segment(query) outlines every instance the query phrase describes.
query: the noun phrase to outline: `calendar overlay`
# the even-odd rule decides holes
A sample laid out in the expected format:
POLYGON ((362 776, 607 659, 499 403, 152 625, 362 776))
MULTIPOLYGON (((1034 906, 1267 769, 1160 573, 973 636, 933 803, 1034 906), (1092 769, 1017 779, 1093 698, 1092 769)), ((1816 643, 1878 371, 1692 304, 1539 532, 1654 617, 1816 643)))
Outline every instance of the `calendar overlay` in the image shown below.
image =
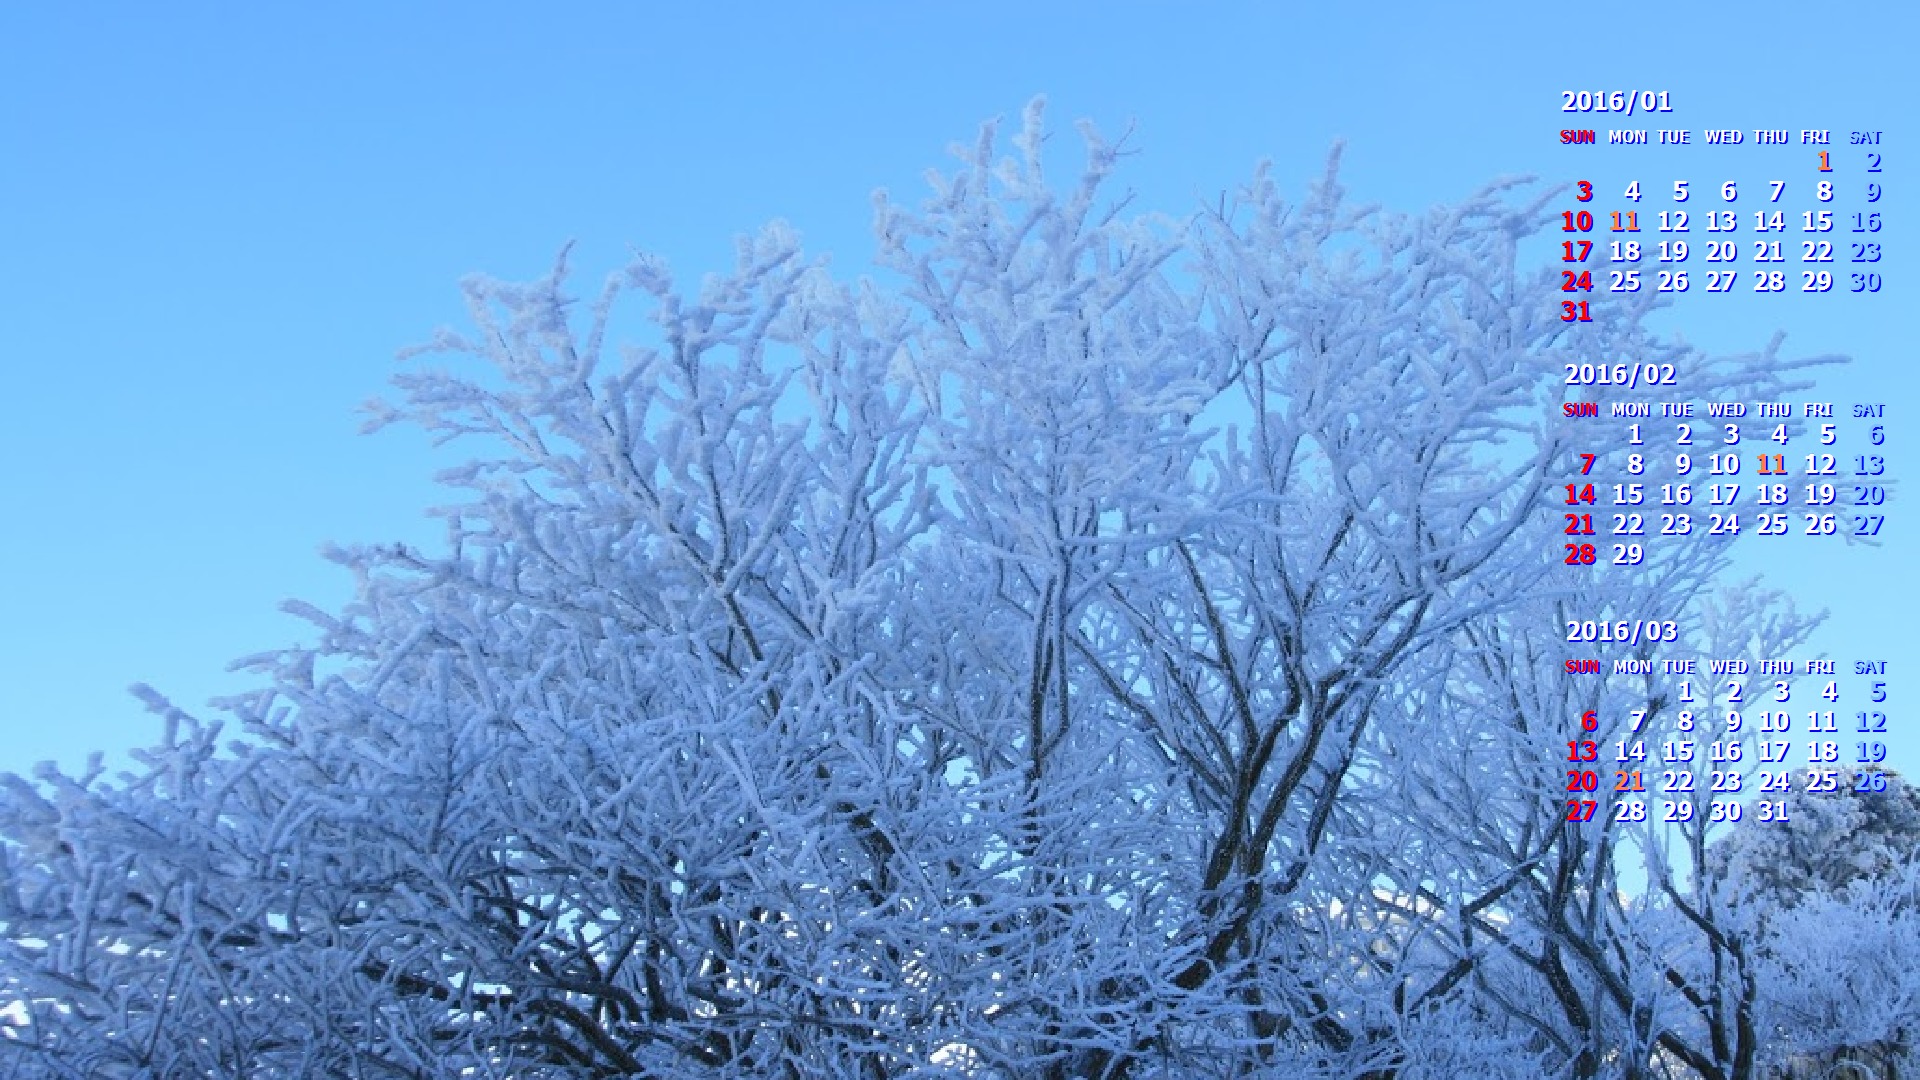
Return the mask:
MULTIPOLYGON (((1873 302, 1887 289, 1886 132, 1821 128, 1700 128, 1680 124, 1673 94, 1664 90, 1562 91, 1560 142, 1572 159, 1548 234, 1560 285, 1555 315, 1576 332, 1606 318, 1606 301, 1665 301, 1680 319, 1738 294, 1796 303, 1873 302)), ((1772 545, 1791 558, 1843 559, 1893 534, 1888 506, 1893 477, 1888 403, 1876 400, 1830 400, 1816 389, 1782 400, 1731 400, 1689 388, 1684 365, 1610 356, 1600 349, 1565 367, 1566 476, 1549 496, 1565 524, 1557 563, 1576 575, 1640 566, 1665 548, 1696 543, 1772 545)), ((1568 674, 1632 682, 1647 703, 1610 717, 1597 708, 1568 719, 1564 766, 1569 820, 1768 823, 1788 820, 1790 792, 1884 792, 1895 679, 1887 656, 1695 655, 1672 616, 1657 613, 1564 619, 1568 674)))

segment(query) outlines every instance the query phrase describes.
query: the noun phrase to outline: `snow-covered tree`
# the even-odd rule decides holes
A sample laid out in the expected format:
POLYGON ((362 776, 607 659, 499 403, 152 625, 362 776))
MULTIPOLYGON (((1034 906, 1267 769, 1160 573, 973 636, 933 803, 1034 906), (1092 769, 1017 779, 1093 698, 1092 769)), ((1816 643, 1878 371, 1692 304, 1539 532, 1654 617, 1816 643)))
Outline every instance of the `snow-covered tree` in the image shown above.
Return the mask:
POLYGON ((1801 782, 1787 801, 1791 817, 1777 829, 1733 833, 1708 852, 1709 876, 1728 902, 1744 906, 1764 929, 1758 962, 1767 991, 1760 1035, 1769 1040, 1770 1076, 1786 1080, 1820 1076, 1881 1078, 1910 1074, 1920 1058, 1920 971, 1912 962, 1920 953, 1920 793, 1895 772, 1841 770, 1837 786, 1826 791, 1801 782))
MULTIPOLYGON (((0 793, 0 1069, 13 1076, 1337 1077, 1754 1075, 1760 1058, 1822 1049, 1753 1024, 1821 1003, 1763 996, 1768 971, 1810 963, 1704 867, 1721 851, 1707 817, 1671 836, 1609 814, 1568 822, 1558 784, 1568 726, 1586 711, 1657 731, 1682 721, 1657 687, 1567 674, 1561 620, 1660 611, 1696 641, 1790 643, 1806 626, 1775 602, 1722 600, 1723 545, 1679 544, 1632 569, 1564 573, 1551 492, 1573 456, 1560 415, 1563 365, 1597 355, 1674 365, 1693 393, 1777 394, 1799 376, 1776 352, 1706 358, 1647 329, 1648 305, 1613 305, 1590 327, 1560 322, 1555 279, 1523 256, 1546 203, 1517 181, 1412 217, 1348 205, 1333 166, 1295 203, 1262 170, 1237 198, 1182 219, 1129 214, 1109 188, 1121 151, 1087 130, 1088 167, 1064 189, 1047 179, 1037 104, 1005 152, 991 125, 918 210, 880 202, 875 276, 837 281, 779 225, 741 243, 735 269, 683 290, 656 259, 638 257, 586 304, 569 295, 566 257, 539 282, 467 281, 472 326, 423 350, 481 360, 477 371, 410 371, 374 419, 475 437, 491 456, 453 472, 447 549, 344 548, 358 598, 338 614, 293 605, 317 626, 314 644, 251 659, 263 688, 221 704, 243 739, 142 689, 167 731, 131 776, 9 778, 0 793)), ((1900 950, 1910 914, 1878 878, 1824 893, 1900 950)))

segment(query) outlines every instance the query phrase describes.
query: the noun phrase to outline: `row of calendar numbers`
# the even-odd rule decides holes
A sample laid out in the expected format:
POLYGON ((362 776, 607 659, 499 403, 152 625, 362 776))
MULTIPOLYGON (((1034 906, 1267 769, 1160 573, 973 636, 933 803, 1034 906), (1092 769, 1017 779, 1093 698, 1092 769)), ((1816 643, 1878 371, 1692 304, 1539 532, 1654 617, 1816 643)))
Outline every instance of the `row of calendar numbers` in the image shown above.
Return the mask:
POLYGON ((1826 680, 1812 703, 1794 703, 1791 680, 1774 681, 1753 691, 1743 679, 1729 679, 1723 684, 1718 707, 1710 708, 1695 695, 1702 687, 1692 679, 1679 682, 1672 725, 1653 735, 1645 710, 1627 715, 1624 728, 1605 738, 1597 712, 1582 715, 1579 735, 1567 742, 1566 815, 1569 821, 1592 821, 1598 813, 1618 822, 1770 822, 1791 820, 1787 798, 1796 788, 1807 793, 1879 793, 1887 790, 1888 682, 1876 679, 1851 695, 1862 698, 1852 711, 1842 707, 1839 680, 1826 680))
MULTIPOLYGON (((1887 191, 1877 176, 1858 187, 1867 209, 1836 210, 1831 205, 1842 191, 1837 180, 1821 178, 1807 186, 1817 206, 1806 210, 1774 207, 1789 191, 1787 180, 1769 180, 1759 195, 1768 206, 1743 212, 1730 206, 1742 198, 1740 182, 1728 179, 1718 186, 1718 199, 1725 208, 1677 207, 1646 211, 1645 230, 1660 235, 1643 238, 1642 202, 1648 194, 1638 179, 1627 184, 1620 196, 1635 206, 1596 213, 1589 205, 1579 205, 1559 212, 1560 292, 1567 294, 1660 292, 1674 294, 1693 292, 1731 293, 1744 281, 1755 293, 1881 292, 1886 283, 1880 265, 1887 255, 1880 236, 1887 222, 1877 208, 1887 191), (1750 213, 1752 240, 1739 240, 1744 213, 1750 213), (1594 270, 1595 256, 1603 256, 1610 268, 1594 270), (1697 256, 1704 271, 1685 268, 1697 256), (1693 236, 1697 227, 1708 236, 1702 242, 1693 236), (1753 269, 1742 268, 1743 254, 1755 265, 1753 269), (1595 231, 1614 236, 1596 241, 1595 231)), ((1593 317, 1586 300, 1566 299, 1560 302, 1562 322, 1591 322, 1593 317)), ((1674 180, 1670 191, 1673 203, 1688 203, 1697 198, 1689 180, 1674 180)), ((1573 188, 1575 203, 1589 204, 1597 197, 1594 183, 1580 179, 1573 188)), ((1866 154, 1865 172, 1878 175, 1883 165, 1880 154, 1866 154)), ((1832 171, 1825 151, 1818 161, 1822 171, 1832 171)))
MULTIPOLYGON (((1887 481, 1886 424, 1868 426, 1860 452, 1750 452, 1740 424, 1673 423, 1670 447, 1659 448, 1664 425, 1644 422, 1627 425, 1627 450, 1608 455, 1627 477, 1610 483, 1601 453, 1584 452, 1574 455, 1579 475, 1563 484, 1564 563, 1575 568, 1601 564, 1637 566, 1646 560, 1650 538, 1766 536, 1880 537, 1886 526, 1887 481), (1602 536, 1617 538, 1611 546, 1584 538, 1602 536)), ((1794 439, 1787 424, 1780 423, 1763 436, 1764 443, 1784 447, 1794 439)), ((1824 423, 1809 435, 1825 448, 1839 441, 1837 424, 1824 423)))

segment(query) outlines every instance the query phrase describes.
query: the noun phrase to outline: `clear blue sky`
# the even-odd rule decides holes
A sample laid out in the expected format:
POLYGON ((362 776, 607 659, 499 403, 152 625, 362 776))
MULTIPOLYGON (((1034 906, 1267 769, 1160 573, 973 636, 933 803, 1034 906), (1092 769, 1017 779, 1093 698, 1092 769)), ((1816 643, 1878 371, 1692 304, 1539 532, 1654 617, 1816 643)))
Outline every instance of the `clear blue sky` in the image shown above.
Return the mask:
MULTIPOLYGON (((1128 179, 1142 206, 1178 212, 1241 182, 1263 157, 1296 192, 1338 136, 1350 141, 1344 176, 1358 196, 1413 210, 1460 196, 1497 174, 1529 172, 1565 182, 1589 159, 1555 145, 1561 89, 1672 89, 1681 126, 1876 128, 1887 131, 1889 288, 1878 297, 1771 303, 1733 296, 1721 310, 1675 316, 1695 341, 1725 347, 1757 344, 1784 327, 1791 352, 1846 351, 1860 358, 1830 398, 1888 400, 1895 466, 1919 467, 1912 350, 1893 324, 1917 309, 1908 241, 1915 87, 1911 5, 1740 3, 1694 13, 1594 4, 1380 5, 1015 4, 706 5, 7 5, 0 18, 0 450, 7 483, 0 539, 0 770, 149 742, 159 729, 124 689, 145 680, 188 707, 246 685, 224 663, 302 638, 304 625, 276 611, 285 596, 337 605, 349 582, 315 553, 323 541, 434 541, 432 471, 450 461, 404 430, 360 437, 355 406, 385 389, 395 351, 462 317, 455 282, 472 270, 520 280, 544 272, 562 242, 579 239, 576 265, 595 281, 633 246, 663 253, 686 278, 727 264, 733 235, 782 216, 847 273, 867 259, 869 195, 878 186, 912 199, 949 144, 1044 92, 1059 130, 1086 116, 1111 133, 1138 124, 1128 179)), ((1896 506, 1889 546, 1821 563, 1798 554, 1774 568, 1810 602, 1836 609, 1830 652, 1893 660, 1897 690, 1920 699, 1911 512, 1896 506)), ((1919 709, 1896 714, 1903 768, 1920 772, 1919 709)), ((1649 182, 1690 169, 1647 151, 1649 182)))

